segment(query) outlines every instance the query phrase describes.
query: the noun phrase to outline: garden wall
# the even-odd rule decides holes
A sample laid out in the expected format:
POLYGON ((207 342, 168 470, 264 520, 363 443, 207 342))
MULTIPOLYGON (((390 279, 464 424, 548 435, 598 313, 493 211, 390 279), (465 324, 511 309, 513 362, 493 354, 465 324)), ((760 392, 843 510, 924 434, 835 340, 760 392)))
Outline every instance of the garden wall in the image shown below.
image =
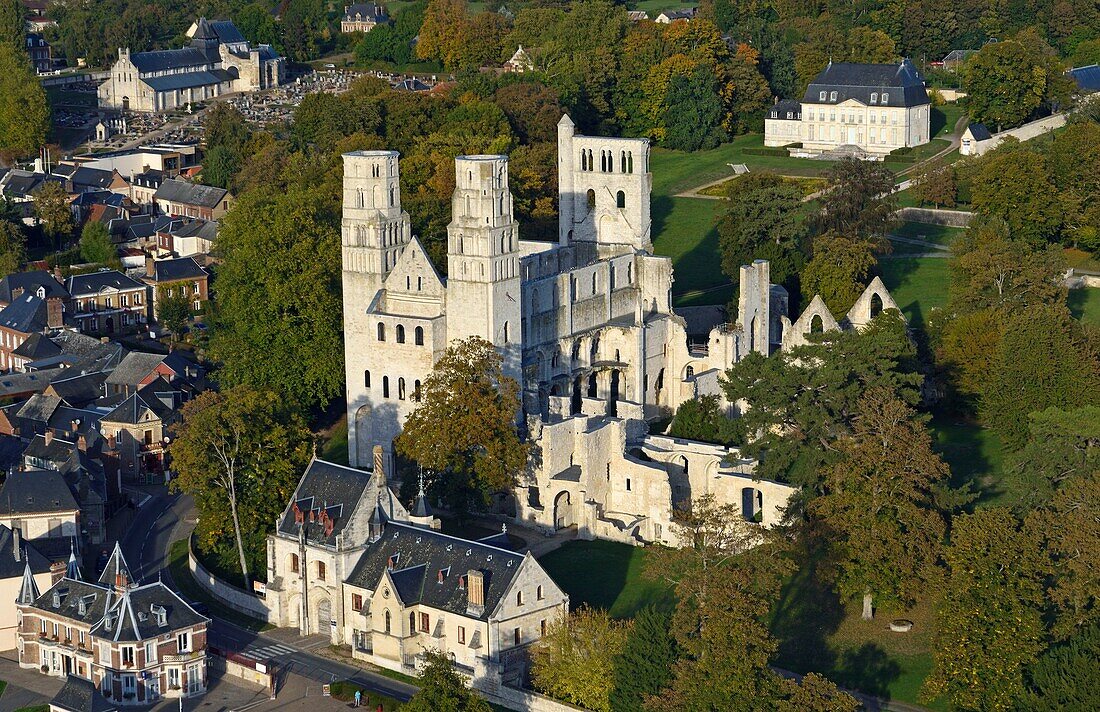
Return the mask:
POLYGON ((584 708, 577 707, 536 693, 519 689, 504 685, 492 687, 492 689, 484 689, 478 685, 474 687, 491 701, 511 709, 522 710, 529 712, 583 712, 584 708))
POLYGON ((1037 137, 1062 126, 1066 124, 1066 114, 1062 113, 1043 118, 1016 128, 992 135, 989 139, 973 142, 972 155, 981 156, 997 147, 1005 138, 1011 136, 1022 142, 1037 137))
POLYGON ((929 208, 903 207, 898 211, 898 215, 901 220, 906 221, 960 228, 968 226, 974 216, 972 212, 952 210, 945 210, 929 208))
POLYGON ((270 611, 264 602, 252 594, 219 579, 204 568, 195 555, 193 548, 193 538, 188 539, 188 567, 195 581, 212 596, 222 604, 234 610, 266 622, 270 622, 270 611))

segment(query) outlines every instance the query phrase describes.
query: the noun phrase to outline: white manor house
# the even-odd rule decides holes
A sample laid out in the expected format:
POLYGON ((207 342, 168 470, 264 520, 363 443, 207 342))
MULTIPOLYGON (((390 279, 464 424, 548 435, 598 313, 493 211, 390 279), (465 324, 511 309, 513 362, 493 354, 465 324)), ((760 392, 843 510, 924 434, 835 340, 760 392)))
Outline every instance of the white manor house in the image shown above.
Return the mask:
POLYGON ((809 157, 835 152, 852 154, 860 157, 879 160, 894 150, 922 145, 930 141, 931 103, 922 76, 907 58, 898 64, 829 63, 809 85, 801 101, 783 100, 770 107, 765 117, 764 145, 770 147, 792 146, 791 155, 809 157))
POLYGON ((787 316, 787 291, 770 283, 768 262, 742 266, 736 323, 692 323, 672 308, 672 260, 653 254, 651 245, 649 143, 644 139, 580 136, 567 115, 558 124, 559 236, 556 242, 522 240, 513 211, 506 155, 458 156, 447 249, 448 277, 440 277, 415 235, 401 203, 397 151, 359 151, 344 155, 342 246, 345 350, 350 463, 369 469, 377 447, 380 468, 393 472, 393 441, 418 403, 420 386, 450 342, 476 335, 493 342, 505 357, 505 372, 521 382, 525 425, 538 454, 516 488, 516 519, 547 530, 576 526, 580 535, 636 543, 677 543, 671 526, 675 509, 706 493, 741 509, 746 519, 769 526, 778 521, 793 488, 781 483, 753 480, 754 464, 729 448, 648 434, 648 420, 670 414, 684 401, 705 394, 720 394, 719 375, 750 352, 767 353, 801 344, 812 330, 861 328, 880 310, 898 307, 878 278, 871 284, 846 316, 835 318, 817 297, 793 323, 787 316))

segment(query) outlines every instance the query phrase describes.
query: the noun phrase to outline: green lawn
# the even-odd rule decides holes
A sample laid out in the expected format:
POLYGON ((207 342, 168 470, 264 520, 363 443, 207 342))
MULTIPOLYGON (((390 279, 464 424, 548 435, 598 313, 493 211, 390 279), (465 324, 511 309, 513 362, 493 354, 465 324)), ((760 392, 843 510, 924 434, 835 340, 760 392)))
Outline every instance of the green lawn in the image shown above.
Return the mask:
POLYGON ((172 543, 169 552, 168 566, 175 589, 188 600, 205 604, 213 615, 233 621, 238 626, 256 632, 261 632, 274 629, 274 626, 226 607, 207 593, 193 578, 188 568, 187 539, 182 539, 172 543))
POLYGON ((575 608, 583 604, 605 609, 615 618, 629 618, 645 606, 652 605, 667 609, 674 605, 673 594, 668 585, 642 577, 642 568, 647 553, 645 549, 618 543, 598 540, 594 541, 571 541, 538 560, 546 571, 569 595, 571 607, 575 608))
POLYGON ((954 239, 965 232, 966 228, 959 228, 909 221, 905 221, 891 232, 900 236, 914 238, 944 246, 949 246, 954 239))
POLYGON ((752 170, 770 170, 784 175, 803 176, 820 176, 831 166, 831 161, 792 158, 783 156, 760 156, 742 153, 744 148, 763 148, 763 137, 759 134, 747 134, 714 149, 692 152, 672 151, 656 147, 651 151, 650 170, 653 175, 653 196, 673 195, 721 179, 734 176, 733 170, 728 164, 745 164, 752 170))
POLYGON ((930 118, 930 130, 931 136, 936 137, 948 136, 952 135, 955 125, 961 117, 967 113, 966 109, 957 103, 952 103, 937 107, 933 107, 930 118))
POLYGON ((917 326, 926 322, 933 307, 945 307, 948 299, 948 287, 950 280, 949 268, 950 260, 946 258, 904 258, 884 259, 879 261, 878 270, 887 288, 912 326, 917 326))
MULTIPOLYGON (((730 283, 728 279, 722 272, 716 225, 717 219, 725 207, 725 201, 693 198, 674 198, 662 196, 654 199, 652 205, 652 213, 655 254, 671 257, 675 270, 674 297, 730 283)), ((703 303, 724 303, 709 301, 703 303)))
POLYGON ((346 417, 344 417, 331 429, 321 451, 321 459, 343 465, 349 465, 348 442, 348 429, 346 417))
POLYGON ((1070 291, 1067 300, 1070 309, 1074 316, 1083 321, 1100 326, 1100 289, 1090 288, 1083 288, 1070 291))
POLYGON ((1027 484, 1018 475, 1005 471, 1003 464, 1003 449, 999 436, 992 431, 974 422, 959 420, 941 415, 935 417, 930 424, 930 430, 936 450, 951 469, 953 486, 959 487, 969 482, 979 496, 974 505, 981 506, 1012 505, 1026 493, 1027 484))

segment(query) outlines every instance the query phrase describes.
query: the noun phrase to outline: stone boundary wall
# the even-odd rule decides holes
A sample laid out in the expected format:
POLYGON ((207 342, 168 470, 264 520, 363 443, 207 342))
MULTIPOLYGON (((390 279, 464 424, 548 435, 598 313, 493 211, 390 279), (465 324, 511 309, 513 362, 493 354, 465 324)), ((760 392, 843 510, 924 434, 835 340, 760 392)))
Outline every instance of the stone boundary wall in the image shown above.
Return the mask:
POLYGON ((1074 268, 1069 268, 1065 276, 1065 282, 1069 289, 1086 288, 1100 288, 1100 273, 1087 270, 1082 270, 1074 268))
POLYGON ((973 155, 981 156, 997 147, 1004 138, 1011 136, 1021 141, 1026 141, 1044 134, 1065 124, 1068 116, 1063 113, 1043 118, 1016 128, 993 135, 987 140, 973 142, 973 155))
POLYGON ((968 227, 974 216, 973 212, 927 208, 905 207, 898 210, 897 214, 901 220, 951 227, 968 227))
POLYGON ((196 583, 222 604, 234 610, 265 622, 270 622, 270 611, 262 600, 244 590, 220 580, 204 568, 195 555, 193 548, 193 538, 188 538, 188 567, 196 583))
POLYGON ((491 685, 485 686, 492 689, 485 689, 475 683, 474 688, 490 700, 490 701, 515 710, 524 710, 528 712, 584 712, 584 708, 577 707, 536 693, 511 687, 506 685, 495 686, 491 685))

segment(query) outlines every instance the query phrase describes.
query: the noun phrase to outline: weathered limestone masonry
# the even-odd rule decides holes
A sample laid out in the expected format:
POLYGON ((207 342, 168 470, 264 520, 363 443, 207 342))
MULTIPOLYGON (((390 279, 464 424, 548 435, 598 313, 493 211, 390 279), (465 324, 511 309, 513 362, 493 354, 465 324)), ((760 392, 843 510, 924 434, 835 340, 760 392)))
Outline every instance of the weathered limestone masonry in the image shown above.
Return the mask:
POLYGON ((648 140, 582 136, 567 115, 558 124, 559 234, 557 242, 522 240, 513 211, 506 156, 463 156, 455 159, 456 181, 447 246, 448 278, 435 271, 401 206, 397 152, 361 151, 344 155, 344 215, 342 233, 349 454, 353 466, 369 467, 374 447, 381 447, 382 467, 392 472, 394 439, 419 400, 421 384, 450 342, 478 334, 503 353, 506 373, 522 384, 523 415, 538 454, 517 491, 517 518, 548 530, 576 525, 582 535, 639 543, 669 541, 673 509, 706 492, 741 508, 747 520, 773 524, 793 488, 753 480, 754 463, 740 460, 735 450, 648 435, 647 420, 671 414, 684 401, 705 394, 721 394, 719 375, 750 352, 765 354, 800 343, 817 328, 859 328, 878 310, 897 306, 877 280, 843 321, 833 318, 818 299, 810 313, 791 323, 786 290, 771 283, 767 261, 741 267, 737 321, 709 324, 689 339, 686 321, 671 306, 672 260, 652 254, 648 140))

